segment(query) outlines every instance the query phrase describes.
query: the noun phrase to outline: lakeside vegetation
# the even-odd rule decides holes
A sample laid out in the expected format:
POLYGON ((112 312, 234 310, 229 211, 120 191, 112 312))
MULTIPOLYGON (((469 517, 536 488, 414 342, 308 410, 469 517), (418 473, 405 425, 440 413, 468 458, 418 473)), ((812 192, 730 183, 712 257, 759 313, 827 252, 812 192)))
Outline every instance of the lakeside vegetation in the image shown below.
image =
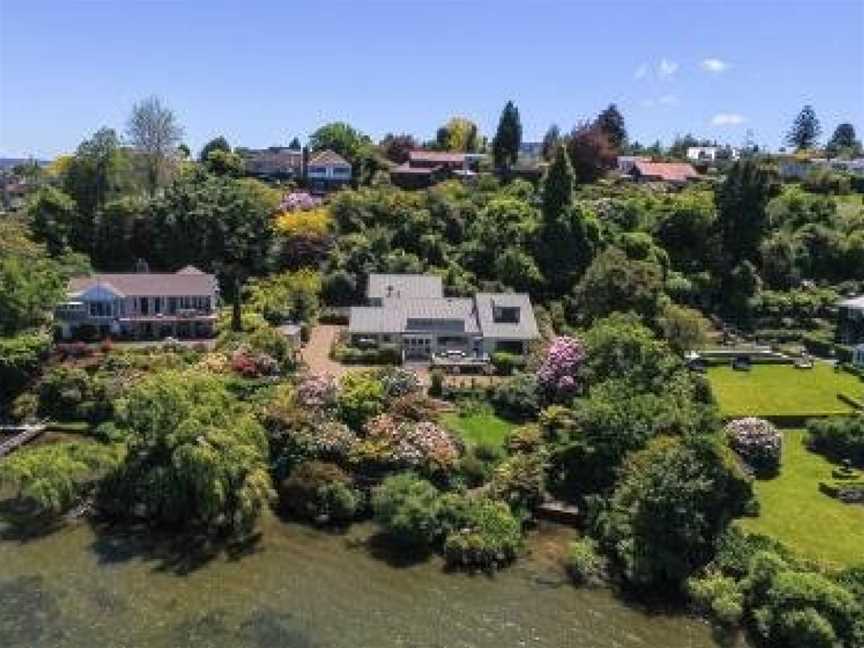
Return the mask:
MULTIPOLYGON (((849 413, 836 394, 861 391, 860 379, 818 363, 813 370, 758 365, 747 374, 714 367, 706 377, 687 369, 682 353, 703 344, 710 331, 816 343, 833 350, 833 307, 840 293, 861 288, 864 210, 838 206, 835 194, 853 191, 845 175, 783 187, 770 160, 753 151, 718 170, 723 175, 676 191, 634 184, 609 172, 617 153, 646 151, 627 139, 622 116, 613 105, 566 135, 549 130, 543 179, 534 183, 513 176, 521 128, 516 107, 508 103, 492 148, 496 164, 469 184, 452 180, 415 193, 391 186, 385 173, 395 138, 380 146, 348 124, 326 124, 309 138, 313 149, 333 149, 353 164, 357 186, 336 192, 325 204, 296 209, 279 188, 244 176, 242 158, 225 142, 211 142, 197 161, 176 155, 182 131, 164 105, 150 100, 134 107, 130 138, 146 124, 165 129, 162 148, 128 150, 111 129, 102 129, 43 174, 25 210, 0 223, 0 391, 4 412, 18 421, 49 417, 91 440, 25 449, 0 463, 0 480, 43 516, 59 518, 80 502, 92 504, 94 516, 120 525, 142 523, 182 538, 204 536, 217 547, 247 541, 269 508, 292 520, 338 529, 369 518, 406 561, 438 554, 450 569, 497 571, 519 559, 538 504, 552 496, 580 510, 583 539, 569 550, 567 569, 576 582, 608 582, 629 593, 688 602, 722 625, 746 628, 755 641, 769 646, 858 646, 864 639, 864 575, 849 543, 861 505, 824 497, 818 490, 826 464, 811 451, 860 466, 864 425, 831 422, 812 431, 820 442, 809 449, 787 445, 781 461, 778 429, 750 416, 723 426, 724 416, 849 413), (397 366, 344 372, 338 379, 309 371, 277 325, 298 321, 306 331, 332 308, 359 303, 370 272, 439 274, 449 295, 515 290, 531 293, 542 335, 525 360, 507 362, 500 381, 484 386, 448 387, 436 372, 428 392, 414 373, 397 366), (52 344, 50 309, 64 296, 64 280, 75 271, 129 269, 139 257, 164 270, 193 264, 216 274, 227 302, 213 345, 122 349, 105 340, 97 346, 52 344), (446 400, 465 411, 444 413, 446 400), (806 506, 794 510, 799 488, 806 506)), ((438 130, 437 150, 479 151, 476 125, 459 117, 438 130)))

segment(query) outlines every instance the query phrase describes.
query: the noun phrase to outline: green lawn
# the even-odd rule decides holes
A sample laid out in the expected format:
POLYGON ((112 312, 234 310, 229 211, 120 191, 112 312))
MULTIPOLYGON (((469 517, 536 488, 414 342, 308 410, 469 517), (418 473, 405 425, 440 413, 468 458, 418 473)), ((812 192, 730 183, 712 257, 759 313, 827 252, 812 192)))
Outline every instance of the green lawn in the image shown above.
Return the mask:
POLYGON ((482 412, 463 416, 458 413, 447 413, 442 416, 442 423, 450 430, 457 435, 468 445, 486 444, 502 447, 514 424, 490 412, 482 412))
POLYGON ((722 413, 729 416, 762 415, 846 413, 852 409, 836 397, 839 392, 860 399, 864 394, 864 383, 857 377, 845 372, 836 372, 829 364, 819 362, 812 370, 798 369, 791 365, 754 365, 750 371, 735 371, 729 366, 708 368, 708 376, 722 413))
POLYGON ((761 506, 760 517, 743 519, 741 523, 746 530, 775 537, 801 555, 838 566, 864 562, 864 506, 844 504, 820 492, 818 488, 819 480, 830 479, 833 465, 821 456, 807 450, 803 442, 804 434, 803 430, 785 430, 781 474, 773 479, 756 481, 755 486, 761 506))

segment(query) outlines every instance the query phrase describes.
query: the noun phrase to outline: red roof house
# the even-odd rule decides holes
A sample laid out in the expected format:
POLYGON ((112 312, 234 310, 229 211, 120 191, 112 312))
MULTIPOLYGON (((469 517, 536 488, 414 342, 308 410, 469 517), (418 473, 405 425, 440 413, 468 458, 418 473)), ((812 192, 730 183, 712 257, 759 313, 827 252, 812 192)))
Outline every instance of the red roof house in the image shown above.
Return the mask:
POLYGON ((702 177, 691 164, 683 163, 656 162, 637 160, 630 171, 630 175, 639 182, 662 182, 679 185, 685 184, 691 181, 698 180, 702 177))

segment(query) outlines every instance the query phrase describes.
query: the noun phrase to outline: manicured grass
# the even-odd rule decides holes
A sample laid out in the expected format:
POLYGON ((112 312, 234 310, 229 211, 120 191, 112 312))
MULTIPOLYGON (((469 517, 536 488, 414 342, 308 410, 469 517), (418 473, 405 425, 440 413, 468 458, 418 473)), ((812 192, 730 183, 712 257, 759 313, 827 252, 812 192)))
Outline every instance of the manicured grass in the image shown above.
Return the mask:
POLYGON ((503 446, 508 434, 513 429, 514 424, 490 412, 482 412, 463 415, 456 413, 447 413, 442 416, 442 424, 458 436, 468 445, 484 444, 498 446, 503 446))
POLYGON ((804 430, 785 430, 781 474, 773 479, 755 481, 755 487, 761 506, 760 515, 756 518, 746 518, 741 521, 742 526, 749 531, 771 536, 779 540, 804 557, 810 558, 836 566, 864 563, 864 506, 844 504, 820 492, 818 486, 820 480, 830 479, 833 465, 820 455, 810 452, 803 443, 804 430))
POLYGON ((812 369, 798 369, 791 365, 754 365, 750 371, 736 371, 727 366, 709 368, 708 376, 722 413, 730 416, 753 415, 805 415, 847 413, 852 409, 837 398, 838 392, 860 399, 864 394, 864 383, 857 377, 845 372, 835 372, 832 366, 820 362, 812 369))

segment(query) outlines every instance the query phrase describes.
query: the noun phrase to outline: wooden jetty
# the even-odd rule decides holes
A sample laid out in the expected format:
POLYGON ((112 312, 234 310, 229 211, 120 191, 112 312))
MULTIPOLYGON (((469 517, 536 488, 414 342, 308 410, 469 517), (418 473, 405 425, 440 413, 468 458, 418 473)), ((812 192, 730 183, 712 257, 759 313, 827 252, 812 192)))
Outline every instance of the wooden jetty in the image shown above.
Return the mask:
POLYGON ((10 453, 33 440, 42 434, 46 429, 46 425, 42 423, 32 425, 14 426, 0 426, 0 433, 12 433, 14 435, 0 443, 0 458, 10 453))
POLYGON ((535 510, 535 516, 539 519, 543 519, 573 526, 577 526, 581 521, 581 512, 577 506, 560 500, 548 499, 538 506, 535 510))

